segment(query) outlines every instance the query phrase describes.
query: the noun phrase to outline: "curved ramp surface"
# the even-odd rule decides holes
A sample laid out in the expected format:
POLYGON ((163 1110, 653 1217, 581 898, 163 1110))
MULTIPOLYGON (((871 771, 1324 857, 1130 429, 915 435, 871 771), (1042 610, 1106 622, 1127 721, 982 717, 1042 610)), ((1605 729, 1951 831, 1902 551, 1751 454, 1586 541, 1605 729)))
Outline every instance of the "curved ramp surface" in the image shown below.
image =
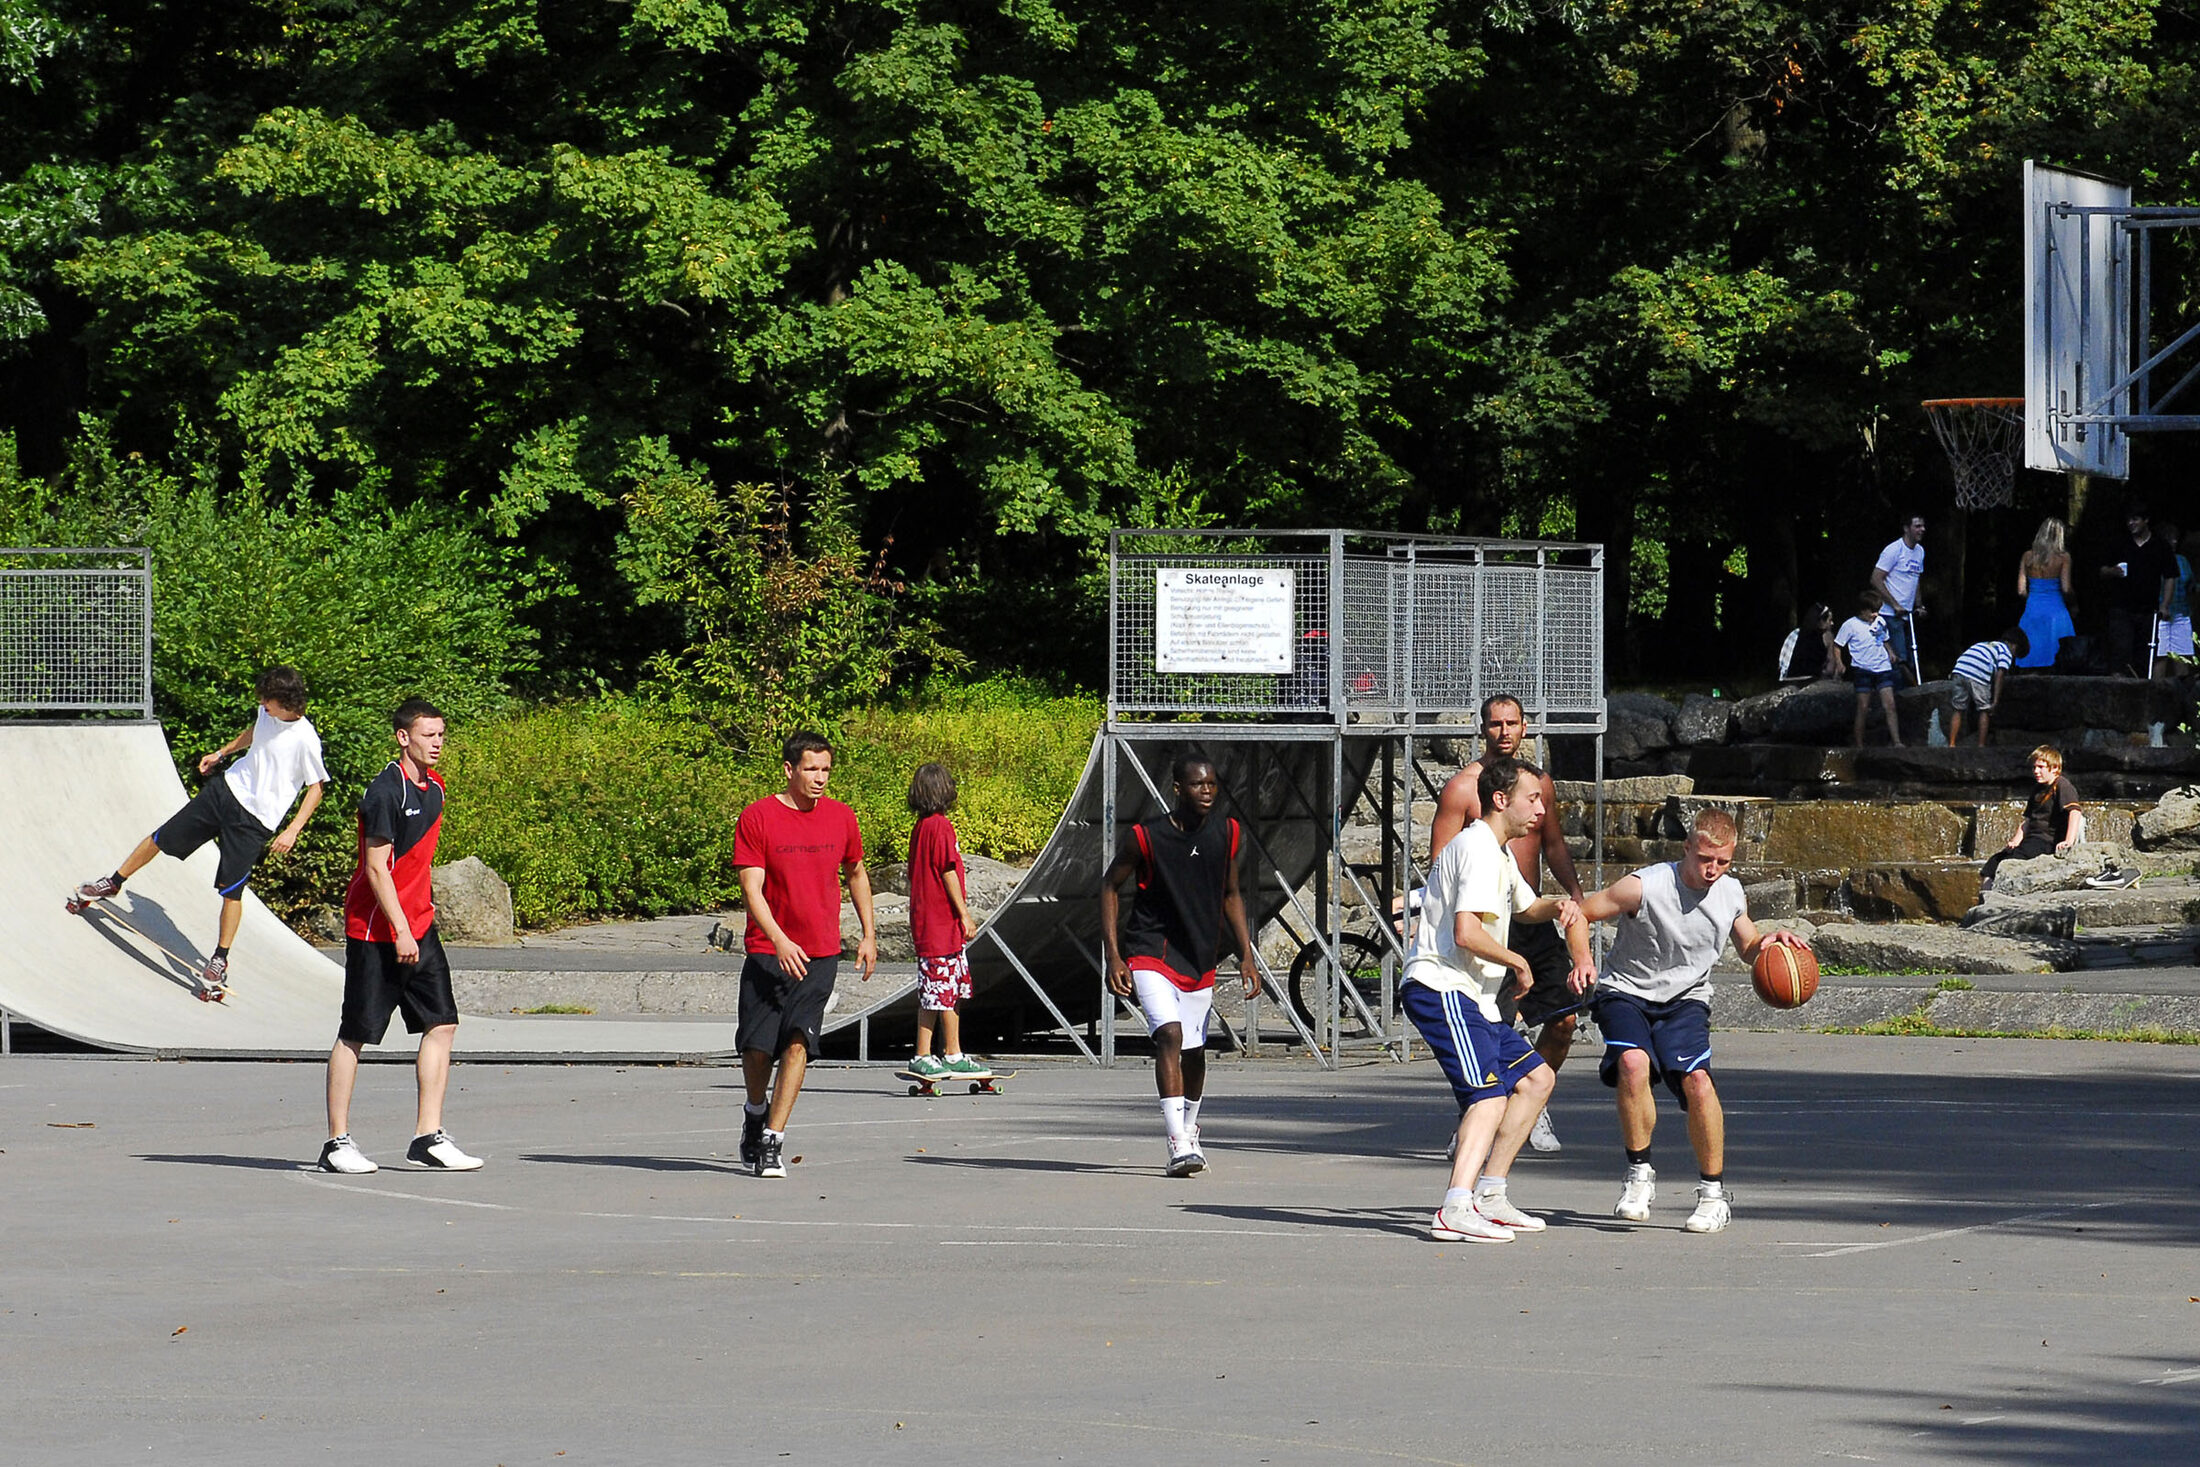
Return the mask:
MULTIPOLYGON (((1099 901, 1108 734, 1098 733, 1070 803, 1033 865, 968 946, 974 995, 959 1007, 965 1043, 993 1044, 1093 1021, 1102 1010, 1099 901)), ((1324 859, 1332 828, 1327 791, 1334 743, 1326 739, 1201 738, 1212 731, 1192 726, 1179 733, 1158 725, 1152 734, 1116 739, 1118 828, 1164 812, 1174 758, 1186 745, 1199 744, 1215 762, 1223 793, 1216 809, 1241 821, 1248 835, 1242 871, 1249 927, 1257 934, 1286 907, 1324 859)), ((825 1028, 834 1054, 852 1052, 854 1025, 868 1019, 873 1052, 913 1041, 917 1008, 913 980, 859 1008, 835 1010, 825 1028)), ((1379 754, 1379 740, 1345 737, 1339 804, 1348 806, 1364 788, 1379 754)))
MULTIPOLYGON (((232 992, 224 1004, 201 1002, 184 965, 161 948, 196 959, 211 951, 219 916, 211 844, 183 862, 161 856, 133 877, 116 904, 145 937, 111 921, 69 914, 63 901, 80 881, 113 870, 117 862, 188 799, 159 726, 144 723, 0 724, 0 889, 8 893, 0 922, 0 1010, 53 1033, 105 1049, 210 1057, 318 1057, 333 1043, 342 993, 342 969, 294 933, 248 891, 240 932, 232 949, 232 992)), ((546 1016, 514 1019, 464 1018, 456 1042, 459 1058, 677 1058, 732 1052, 734 1025, 546 1016)), ((411 1052, 399 1019, 382 1051, 411 1052)), ((350 820, 333 802, 316 818, 350 820)))

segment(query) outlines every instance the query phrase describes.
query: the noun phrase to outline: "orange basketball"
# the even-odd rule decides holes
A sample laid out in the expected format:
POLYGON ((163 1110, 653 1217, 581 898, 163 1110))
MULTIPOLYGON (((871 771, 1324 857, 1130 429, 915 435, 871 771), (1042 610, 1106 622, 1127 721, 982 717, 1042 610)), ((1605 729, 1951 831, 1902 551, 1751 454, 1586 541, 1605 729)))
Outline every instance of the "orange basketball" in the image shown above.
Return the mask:
POLYGON ((1767 943, 1761 948, 1752 970, 1753 985, 1758 995, 1766 1004, 1779 1009, 1791 1009, 1806 1003, 1814 994, 1818 985, 1819 966, 1815 955, 1807 948, 1767 943))

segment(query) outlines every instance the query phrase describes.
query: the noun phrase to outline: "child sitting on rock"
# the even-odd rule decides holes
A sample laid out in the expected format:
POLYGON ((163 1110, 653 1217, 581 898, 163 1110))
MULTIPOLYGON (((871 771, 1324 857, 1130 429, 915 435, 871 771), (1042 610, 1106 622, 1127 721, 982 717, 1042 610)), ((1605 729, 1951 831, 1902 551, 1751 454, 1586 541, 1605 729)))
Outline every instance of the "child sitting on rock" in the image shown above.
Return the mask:
POLYGON ((2062 774, 2063 758, 2058 749, 2044 744, 2032 752, 2032 772, 2036 784, 2027 801, 2023 819, 2004 848, 1989 858, 1982 873, 1981 892, 1992 890, 1997 868, 2008 859, 2025 860, 2048 854, 2063 854, 2083 839, 2084 822, 2075 788, 2062 774))

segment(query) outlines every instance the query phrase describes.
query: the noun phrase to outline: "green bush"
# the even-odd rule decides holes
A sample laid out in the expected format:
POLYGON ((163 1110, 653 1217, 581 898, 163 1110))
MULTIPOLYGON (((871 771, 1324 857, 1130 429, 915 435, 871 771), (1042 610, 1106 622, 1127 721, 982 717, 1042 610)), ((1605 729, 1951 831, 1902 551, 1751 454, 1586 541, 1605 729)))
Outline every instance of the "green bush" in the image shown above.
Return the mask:
MULTIPOLYGON (((520 923, 539 926, 592 918, 713 909, 734 902, 739 891, 732 865, 734 823, 741 807, 783 785, 776 752, 746 756, 699 719, 642 698, 612 697, 453 725, 444 761, 450 797, 442 853, 449 860, 477 854, 511 884, 520 923)), ((903 857, 911 821, 904 800, 916 765, 937 758, 953 767, 962 788, 956 821, 966 850, 1014 862, 1037 854, 1074 789, 1101 709, 1093 698, 1054 696, 999 681, 961 689, 932 689, 906 706, 862 712, 841 732, 831 793, 855 807, 873 861, 903 857)))
POLYGON ((460 725, 503 706, 508 678, 530 665, 530 641, 511 596, 502 553, 454 515, 422 505, 396 510, 355 494, 323 506, 303 499, 270 503, 248 488, 219 495, 212 468, 196 467, 181 476, 110 454, 97 431, 86 436, 72 470, 57 482, 25 478, 17 471, 12 440, 0 436, 0 544, 145 546, 153 552, 155 704, 188 787, 197 787, 196 759, 226 742, 254 718, 253 680, 262 666, 285 661, 301 669, 332 779, 320 811, 288 858, 269 858, 254 878, 254 891, 286 916, 340 897, 355 859, 354 809, 363 786, 394 754, 388 714, 405 696, 427 696, 460 725))

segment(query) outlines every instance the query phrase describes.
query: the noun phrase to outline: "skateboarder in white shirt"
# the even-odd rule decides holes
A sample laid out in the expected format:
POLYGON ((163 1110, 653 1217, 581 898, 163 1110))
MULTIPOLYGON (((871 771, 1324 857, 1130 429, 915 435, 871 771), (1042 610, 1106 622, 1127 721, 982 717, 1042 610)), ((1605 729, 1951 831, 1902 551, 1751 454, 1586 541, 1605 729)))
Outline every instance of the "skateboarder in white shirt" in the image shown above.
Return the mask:
POLYGON ((276 664, 261 672, 254 686, 261 708, 254 722, 223 747, 198 760, 199 774, 209 775, 224 758, 243 750, 244 756, 152 834, 142 840, 111 875, 84 882, 75 890, 72 908, 118 895, 128 878, 164 852, 183 859, 211 840, 217 843, 220 857, 214 882, 222 899, 216 947, 202 968, 201 979, 210 994, 219 995, 227 986, 230 948, 240 927, 244 889, 263 852, 287 855, 321 801, 327 776, 317 731, 304 715, 307 692, 296 669, 276 664), (305 795, 289 825, 275 831, 302 787, 305 795))

